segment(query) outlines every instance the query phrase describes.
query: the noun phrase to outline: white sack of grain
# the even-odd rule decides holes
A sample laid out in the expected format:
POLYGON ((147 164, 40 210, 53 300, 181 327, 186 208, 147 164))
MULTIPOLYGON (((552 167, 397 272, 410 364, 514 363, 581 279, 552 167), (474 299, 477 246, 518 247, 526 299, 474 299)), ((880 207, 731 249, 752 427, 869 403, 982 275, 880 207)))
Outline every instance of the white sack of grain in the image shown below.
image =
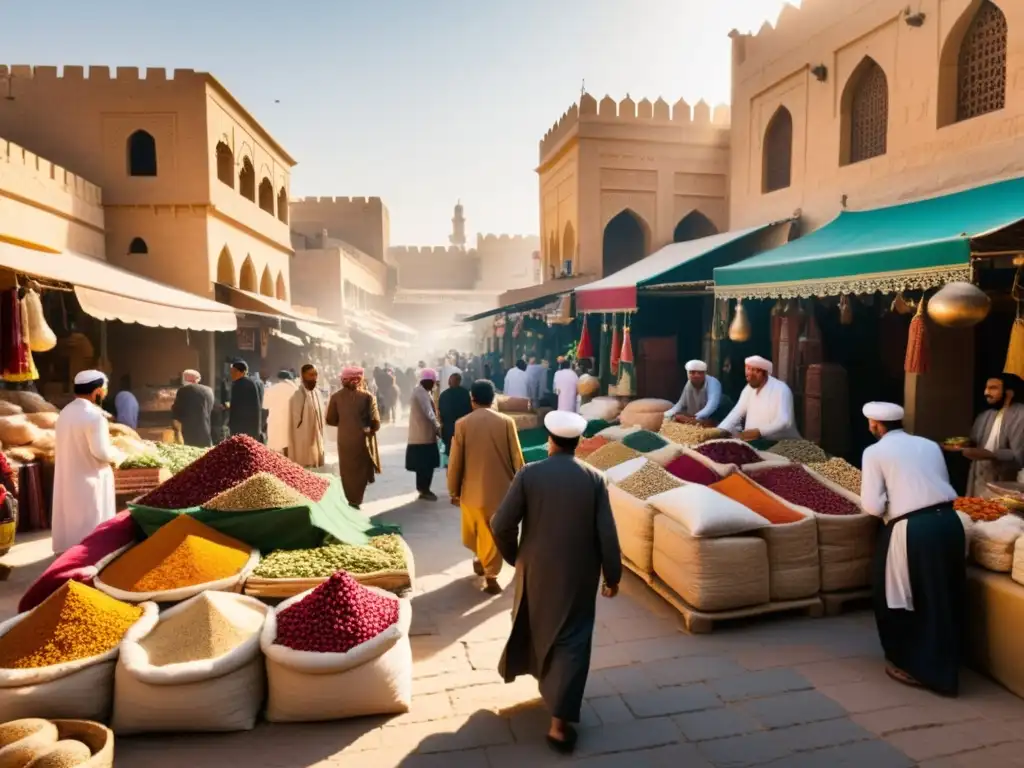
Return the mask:
POLYGON ((608 490, 611 509, 614 517, 621 551, 623 556, 637 573, 645 578, 654 572, 652 562, 654 521, 657 511, 645 502, 632 496, 614 485, 609 485, 608 490))
MULTIPOLYGON (((118 734, 165 732, 221 732, 251 730, 255 726, 265 695, 265 676, 260 637, 266 617, 273 609, 255 598, 222 592, 204 592, 134 626, 125 636, 115 674, 112 728, 118 734), (203 610, 203 600, 238 629, 233 649, 213 658, 158 665, 147 650, 146 641, 160 625, 190 611, 203 610)), ((197 635, 190 638, 187 627, 180 627, 179 653, 202 653, 204 649, 189 644, 206 643, 207 638, 197 635)))
POLYGON ((613 441, 621 442, 628 434, 639 431, 642 427, 636 426, 613 425, 597 433, 597 436, 613 441))
POLYGON ((666 446, 643 454, 645 458, 656 463, 661 466, 665 467, 684 454, 684 447, 676 443, 670 442, 666 446))
POLYGON ((613 397, 598 397, 582 405, 579 410, 580 415, 589 421, 599 420, 611 422, 618 418, 622 410, 622 406, 619 400, 613 397))
POLYGON ((46 430, 54 430, 60 413, 46 412, 38 412, 34 413, 26 414, 26 419, 41 429, 46 430))
POLYGON ((710 538, 728 536, 757 530, 770 525, 769 521, 742 504, 710 488, 694 483, 690 483, 669 491, 653 496, 646 501, 660 513, 670 517, 684 527, 691 536, 710 538))
POLYGON ((412 613, 411 602, 379 589, 367 587, 378 594, 399 601, 399 621, 375 637, 343 653, 323 653, 295 650, 275 643, 277 632, 276 615, 302 600, 314 590, 309 590, 286 600, 268 615, 261 637, 261 647, 266 659, 268 690, 266 719, 271 722, 315 722, 373 715, 398 714, 408 711, 412 697, 412 653, 409 635, 412 613))
POLYGON ((1024 536, 1017 538, 1014 547, 1014 554, 1011 572, 1011 579, 1017 583, 1024 585, 1024 536))
MULTIPOLYGON (((102 722, 108 719, 112 710, 115 666, 119 651, 119 646, 101 655, 44 667, 20 669, 0 669, 0 723, 28 717, 88 720, 102 722)), ((135 625, 155 620, 158 614, 158 606, 154 603, 146 603, 140 606, 144 612, 135 625)), ((0 638, 33 612, 29 611, 20 614, 0 624, 0 638)))
POLYGON ((58 341, 56 335, 47 323, 40 296, 36 291, 30 289, 25 292, 24 302, 30 351, 34 353, 44 353, 53 350, 56 346, 58 341))
POLYGON ((665 515, 656 515, 653 525, 653 567, 656 577, 680 596, 687 604, 701 611, 713 612, 731 610, 769 603, 769 571, 767 543, 757 536, 733 536, 718 538, 698 538, 691 535, 684 526, 665 515))
POLYGON ((610 468, 604 471, 605 477, 608 483, 620 483, 636 472, 643 468, 647 463, 648 459, 644 456, 640 456, 610 468))
POLYGON ((664 413, 673 407, 673 403, 669 401, 655 398, 646 398, 630 402, 622 411, 619 416, 620 423, 625 426, 637 426, 652 431, 658 431, 664 420, 664 413))
POLYGON ((975 522, 971 528, 969 551, 971 558, 978 565, 988 570, 1001 573, 1010 573, 1013 569, 1016 542, 1024 532, 1024 521, 1014 515, 1006 515, 998 520, 975 522))

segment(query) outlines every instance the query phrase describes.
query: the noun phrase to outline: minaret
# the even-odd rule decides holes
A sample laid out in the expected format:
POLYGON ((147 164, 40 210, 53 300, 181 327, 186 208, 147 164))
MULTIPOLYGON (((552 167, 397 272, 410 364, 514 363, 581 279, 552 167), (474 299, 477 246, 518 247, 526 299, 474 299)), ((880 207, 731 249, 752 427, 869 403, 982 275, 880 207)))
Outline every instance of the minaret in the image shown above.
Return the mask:
POLYGON ((451 244, 456 247, 461 248, 465 248, 466 244, 465 225, 465 219, 463 213, 463 207, 459 199, 454 209, 454 215, 452 219, 452 233, 449 238, 451 244))

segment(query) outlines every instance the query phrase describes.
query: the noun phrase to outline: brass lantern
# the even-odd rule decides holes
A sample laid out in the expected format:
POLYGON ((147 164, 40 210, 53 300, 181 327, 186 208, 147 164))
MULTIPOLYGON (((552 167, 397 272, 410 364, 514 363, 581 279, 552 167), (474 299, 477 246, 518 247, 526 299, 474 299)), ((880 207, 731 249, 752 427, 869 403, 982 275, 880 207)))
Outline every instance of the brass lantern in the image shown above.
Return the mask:
POLYGON ((738 299, 734 317, 730 325, 728 334, 731 341, 739 343, 745 342, 749 340, 751 335, 751 326, 745 310, 742 304, 742 300, 738 299))
POLYGON ((975 326, 987 317, 991 309, 991 298, 975 285, 965 282, 954 282, 946 285, 933 296, 927 306, 927 312, 930 318, 939 325, 951 328, 965 328, 975 326))

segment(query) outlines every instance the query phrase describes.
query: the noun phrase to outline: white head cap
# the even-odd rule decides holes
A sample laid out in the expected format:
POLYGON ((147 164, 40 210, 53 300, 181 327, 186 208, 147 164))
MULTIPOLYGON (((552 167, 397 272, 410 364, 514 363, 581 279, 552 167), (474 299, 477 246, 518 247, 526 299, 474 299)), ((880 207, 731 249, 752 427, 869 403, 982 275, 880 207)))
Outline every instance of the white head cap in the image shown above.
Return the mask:
POLYGON ((198 371, 191 369, 183 371, 182 380, 186 383, 191 383, 198 384, 201 380, 201 375, 198 371))
POLYGON ((544 425, 548 432, 557 437, 571 439, 581 437, 587 426, 587 420, 578 414, 566 411, 551 411, 544 417, 544 425))
POLYGON ((745 365, 754 368, 766 371, 771 376, 773 372, 773 365, 771 361, 761 356, 753 356, 746 358, 745 365))
POLYGON ((882 402, 869 402, 863 406, 862 412, 867 419, 880 422, 892 422, 901 421, 904 417, 905 412, 903 407, 892 403, 882 402))
POLYGON ((704 361, 698 360, 691 360, 686 363, 685 370, 688 372, 707 372, 707 365, 704 361))
POLYGON ((98 382, 102 385, 106 384, 108 380, 107 376, 103 372, 96 370, 85 370, 78 373, 74 378, 74 385, 81 386, 92 384, 98 382))

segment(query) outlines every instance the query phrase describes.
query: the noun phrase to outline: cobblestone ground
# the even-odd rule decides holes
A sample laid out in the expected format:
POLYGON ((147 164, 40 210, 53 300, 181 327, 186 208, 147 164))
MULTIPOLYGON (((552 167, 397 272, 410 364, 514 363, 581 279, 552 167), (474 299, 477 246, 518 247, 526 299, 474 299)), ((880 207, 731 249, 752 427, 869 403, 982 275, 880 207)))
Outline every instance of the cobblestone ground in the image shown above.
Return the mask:
MULTIPOLYGON (((727 626, 703 637, 684 634, 675 612, 632 577, 626 580, 619 598, 599 601, 598 626, 577 756, 571 760, 551 755, 543 740, 547 720, 531 678, 505 686, 494 671, 509 627, 510 593, 494 598, 481 594, 458 536, 459 512, 445 501, 433 504, 416 501, 411 476, 403 470, 405 429, 395 426, 383 431, 385 474, 372 486, 366 511, 402 525, 416 558, 417 582, 414 607, 415 694, 411 712, 398 717, 284 726, 262 724, 252 733, 123 738, 117 741, 118 768, 221 768, 233 764, 254 768, 435 766, 532 768, 569 762, 596 768, 666 766, 693 768, 752 766, 889 768, 1024 765, 1024 702, 974 673, 965 672, 962 696, 954 701, 903 687, 886 678, 870 614, 862 612, 826 619, 794 617, 727 626)), ((3 590, 0 611, 9 616, 24 583, 41 565, 20 566, 3 590)), ((12 562, 32 562, 49 544, 45 540, 21 544, 12 562)), ((443 474, 438 472, 434 488, 443 497, 443 474)))

